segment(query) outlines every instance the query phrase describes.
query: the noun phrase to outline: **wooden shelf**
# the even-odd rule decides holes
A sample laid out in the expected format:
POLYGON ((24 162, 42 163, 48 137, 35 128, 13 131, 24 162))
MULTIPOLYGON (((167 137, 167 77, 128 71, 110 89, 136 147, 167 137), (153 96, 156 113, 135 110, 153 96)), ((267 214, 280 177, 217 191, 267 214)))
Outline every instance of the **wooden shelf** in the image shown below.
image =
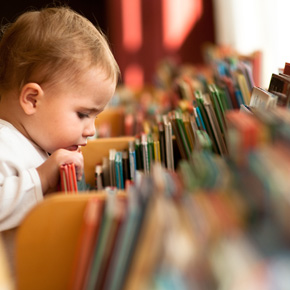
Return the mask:
MULTIPOLYGON (((18 229, 16 239, 16 277, 18 290, 53 290, 58 290, 68 289, 69 280, 72 270, 73 261, 82 223, 84 211, 87 201, 91 198, 106 198, 106 192, 89 192, 81 194, 54 194, 44 199, 44 201, 32 209, 26 217, 18 229)), ((121 198, 125 196, 125 192, 121 191, 117 193, 121 198)))

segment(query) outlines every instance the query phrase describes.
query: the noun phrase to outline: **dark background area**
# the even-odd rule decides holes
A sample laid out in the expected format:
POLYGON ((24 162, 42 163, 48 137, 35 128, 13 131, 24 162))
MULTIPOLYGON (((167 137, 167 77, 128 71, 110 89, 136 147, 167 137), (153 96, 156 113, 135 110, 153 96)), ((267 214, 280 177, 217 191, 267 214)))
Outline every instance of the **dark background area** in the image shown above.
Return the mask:
POLYGON ((121 0, 99 0, 95 1, 65 0, 60 1, 30 0, 11 0, 0 5, 0 17, 2 25, 14 21, 16 17, 27 10, 38 9, 48 6, 65 4, 86 17, 94 24, 100 27, 102 31, 106 34, 111 45, 113 52, 120 67, 122 74, 132 62, 140 64, 144 71, 144 80, 146 84, 152 81, 156 65, 161 59, 169 56, 179 60, 182 63, 203 64, 203 58, 201 48, 202 44, 206 42, 215 43, 213 12, 212 0, 203 0, 203 12, 202 16, 181 47, 176 51, 166 51, 161 43, 162 35, 161 11, 162 7, 161 0, 141 0, 142 9, 143 45, 139 52, 131 54, 126 51, 122 44, 122 29, 121 0))
MULTIPOLYGON (((37 0, 9 0, 11 1, 6 1, 0 5, 0 13, 1 23, 5 24, 8 22, 14 21, 17 16, 24 12, 28 10, 39 9, 47 6, 62 5, 67 5, 81 14, 85 16, 95 24, 98 24, 103 30, 107 30, 107 25, 106 10, 107 12, 106 3, 109 1, 102 0, 92 1, 68 0, 59 1, 37 0)), ((3 0, 0 2, 4 2, 3 0)))

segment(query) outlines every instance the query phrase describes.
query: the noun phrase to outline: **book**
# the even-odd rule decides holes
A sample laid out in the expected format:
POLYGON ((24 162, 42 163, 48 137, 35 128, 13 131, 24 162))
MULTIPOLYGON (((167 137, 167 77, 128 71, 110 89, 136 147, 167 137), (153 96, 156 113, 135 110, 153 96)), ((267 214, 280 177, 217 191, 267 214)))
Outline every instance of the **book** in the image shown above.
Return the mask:
POLYGON ((153 140, 154 152, 154 163, 161 163, 161 159, 160 146, 160 141, 158 140, 153 140))
POLYGON ((194 149, 196 150, 200 150, 199 141, 198 143, 198 138, 197 134, 198 128, 196 123, 194 114, 193 113, 189 115, 189 121, 191 129, 192 133, 193 131, 194 139, 194 149))
POLYGON ((209 95, 218 121, 221 132, 223 136, 226 131, 226 123, 224 117, 224 113, 225 111, 222 105, 222 102, 221 102, 219 93, 215 85, 216 84, 212 84, 208 86, 209 88, 209 95))
POLYGON ((173 149, 172 130, 172 124, 169 119, 167 115, 163 115, 163 119, 165 131, 165 140, 166 156, 166 160, 167 168, 170 170, 174 170, 174 156, 173 149))
POLYGON ((141 133, 141 140, 142 154, 143 168, 145 174, 149 174, 150 172, 150 167, 149 154, 148 147, 147 136, 144 132, 142 135, 141 133))
POLYGON ((164 123, 161 121, 159 121, 158 124, 158 131, 160 147, 160 156, 161 162, 165 168, 166 166, 167 168, 166 151, 165 138, 164 123))
POLYGON ((123 177, 124 187, 125 187, 127 179, 128 180, 130 180, 130 168, 129 157, 129 153, 128 149, 122 151, 122 163, 123 173, 123 177))
POLYGON ((130 176, 130 180, 134 182, 135 181, 136 169, 137 171, 136 157, 135 146, 134 141, 130 141, 129 144, 129 160, 130 176))
MULTIPOLYGON (((122 278, 121 282, 116 289, 133 289, 140 289, 140 285, 145 286, 150 274, 154 270, 154 266, 157 256, 160 238, 162 234, 158 213, 158 209, 162 209, 160 202, 160 198, 157 203, 155 198, 149 196, 147 199, 146 206, 143 213, 141 215, 142 228, 138 232, 138 240, 134 244, 134 252, 130 256, 130 265, 126 268, 127 272, 122 278)), ((152 178, 147 178, 142 182, 140 190, 144 193, 141 194, 150 195, 154 190, 152 178)))
POLYGON ((225 90, 226 89, 230 100, 231 106, 234 109, 238 109, 239 107, 239 105, 235 95, 235 88, 233 79, 228 76, 224 76, 221 78, 221 82, 223 82, 225 86, 225 90))
POLYGON ((154 144, 153 137, 151 133, 148 133, 147 136, 147 141, 148 153, 149 167, 149 171, 151 171, 152 166, 154 162, 155 158, 154 144))
POLYGON ((259 87, 254 87, 251 94, 250 103, 249 102, 250 107, 255 107, 263 109, 267 109, 276 107, 278 102, 278 96, 266 90, 259 87))
POLYGON ((119 189, 124 189, 124 185, 123 168, 122 157, 122 153, 121 151, 117 151, 115 154, 115 171, 116 187, 119 189))
POLYGON ((175 139, 177 143, 178 149, 183 159, 187 159, 188 158, 187 155, 186 150, 183 143, 180 130, 179 130, 175 114, 174 112, 170 112, 168 115, 170 121, 172 125, 172 129, 175 137, 175 139))
POLYGON ((138 136, 136 136, 135 141, 135 147, 136 163, 136 170, 143 170, 144 168, 142 150, 140 139, 138 136))
POLYGON ((235 95, 239 104, 240 109, 241 107, 241 106, 245 104, 245 102, 243 98, 241 90, 238 88, 236 88, 235 91, 235 95))
POLYGON ((135 187, 130 187, 128 191, 128 213, 126 218, 126 222, 123 223, 114 251, 112 255, 111 263, 108 270, 108 274, 106 278, 105 285, 104 289, 112 290, 121 289, 125 281, 129 271, 131 262, 134 256, 135 249, 138 244, 139 235, 142 230, 142 226, 144 217, 146 212, 149 199, 147 184, 145 184, 143 189, 144 193, 139 190, 135 187))
POLYGON ((95 168, 95 189, 98 190, 103 190, 104 186, 104 180, 103 176, 102 165, 97 164, 95 168))
POLYGON ((225 111, 234 109, 233 108, 233 106, 231 100, 230 94, 228 89, 224 83, 218 82, 217 84, 220 96, 221 96, 221 100, 223 105, 223 107, 225 111))
POLYGON ((237 79, 240 90, 241 91, 244 102, 244 104, 249 105, 250 101, 250 90, 248 85, 247 82, 245 75, 242 73, 237 72, 237 79))
POLYGON ((105 201, 101 198, 92 198, 88 200, 84 210, 81 229, 79 235, 75 252, 75 256, 73 262, 68 289, 73 290, 77 290, 84 289, 85 282, 87 274, 89 270, 89 266, 91 262, 92 253, 99 233, 103 212, 105 201))
POLYGON ((273 73, 271 77, 268 89, 268 91, 278 96, 278 98, 277 102, 279 106, 288 106, 290 97, 290 78, 282 75, 273 73))
POLYGON ((97 280, 95 285, 95 289, 103 289, 108 275, 108 271, 112 261, 113 254, 115 250, 117 242, 120 236, 120 232, 123 226, 124 222, 126 222, 127 216, 127 198, 117 198, 116 203, 114 206, 113 220, 110 229, 110 231, 100 265, 99 271, 94 273, 97 274, 97 280))
POLYGON ((283 70, 283 73, 290 76, 290 63, 286 62, 283 70))
POLYGON ((106 205, 103 216, 100 231, 97 240, 94 246, 94 250, 92 256, 92 261, 85 287, 85 289, 89 290, 98 289, 102 289, 102 288, 109 264, 110 264, 111 257, 117 238, 120 227, 125 217, 126 199, 124 198, 120 198, 113 192, 109 192, 107 196, 107 200, 106 205))
POLYGON ((110 149, 109 152, 109 164, 110 180, 110 185, 111 187, 115 187, 117 185, 116 180, 116 170, 115 163, 116 151, 117 153, 116 149, 110 149))
POLYGON ((196 122, 198 126, 199 129, 202 130, 206 130, 206 128, 202 114, 199 106, 195 106, 197 107, 194 107, 194 111, 196 118, 196 122))
POLYGON ((65 193, 69 193, 78 192, 77 181, 76 176, 75 165, 72 163, 68 164, 64 164, 60 166, 60 189, 65 193))
POLYGON ((190 148, 191 151, 193 151, 195 146, 195 138, 194 133, 190 124, 190 119, 189 112, 184 112, 182 115, 182 119, 184 124, 185 130, 188 137, 190 148))
POLYGON ((206 93, 204 96, 204 104, 211 127, 216 141, 219 153, 219 154, 223 155, 222 156, 227 154, 227 147, 224 138, 223 138, 221 130, 215 114, 210 98, 206 93))
MULTIPOLYGON (((213 130, 204 105, 204 98, 202 93, 198 93, 200 94, 196 95, 197 99, 198 105, 202 114, 206 129, 205 131, 206 131, 208 135, 211 140, 212 146, 213 151, 218 154, 219 153, 216 140, 214 135, 213 130)), ((198 134, 199 144, 201 144, 200 141, 201 141, 200 139, 202 130, 198 130, 200 131, 198 134)), ((203 146, 202 147, 203 149, 203 146)))
POLYGON ((238 65, 237 66, 237 71, 242 73, 245 77, 249 92, 251 92, 253 88, 255 85, 253 76, 253 72, 250 63, 246 61, 239 61, 238 65))
POLYGON ((186 159, 189 159, 192 151, 189 140, 189 136, 187 134, 185 126, 183 122, 182 112, 181 114, 177 109, 175 112, 175 118, 177 122, 178 129, 180 133, 181 138, 183 146, 185 150, 186 155, 186 159))

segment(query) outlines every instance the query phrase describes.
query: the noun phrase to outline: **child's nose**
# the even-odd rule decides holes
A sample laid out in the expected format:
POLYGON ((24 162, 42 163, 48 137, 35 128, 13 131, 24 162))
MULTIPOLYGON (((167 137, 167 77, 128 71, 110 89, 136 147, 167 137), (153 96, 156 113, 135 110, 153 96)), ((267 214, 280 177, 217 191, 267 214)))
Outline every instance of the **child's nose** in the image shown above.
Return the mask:
POLYGON ((89 122, 85 128, 83 134, 84 137, 90 137, 95 135, 95 122, 89 122))

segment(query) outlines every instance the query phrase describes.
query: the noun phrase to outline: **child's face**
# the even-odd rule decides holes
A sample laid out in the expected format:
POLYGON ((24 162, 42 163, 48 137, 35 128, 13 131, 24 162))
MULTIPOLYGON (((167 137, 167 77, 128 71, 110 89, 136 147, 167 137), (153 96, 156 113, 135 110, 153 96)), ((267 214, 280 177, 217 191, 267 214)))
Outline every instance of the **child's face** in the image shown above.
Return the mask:
POLYGON ((66 83, 61 83, 52 90, 43 87, 44 96, 38 105, 37 110, 30 123, 28 132, 32 140, 47 152, 52 153, 56 150, 62 148, 70 150, 75 150, 80 146, 85 145, 89 136, 93 136, 95 132, 95 118, 104 108, 114 93, 115 86, 111 79, 106 79, 100 70, 93 68, 88 71, 72 86, 66 83))

